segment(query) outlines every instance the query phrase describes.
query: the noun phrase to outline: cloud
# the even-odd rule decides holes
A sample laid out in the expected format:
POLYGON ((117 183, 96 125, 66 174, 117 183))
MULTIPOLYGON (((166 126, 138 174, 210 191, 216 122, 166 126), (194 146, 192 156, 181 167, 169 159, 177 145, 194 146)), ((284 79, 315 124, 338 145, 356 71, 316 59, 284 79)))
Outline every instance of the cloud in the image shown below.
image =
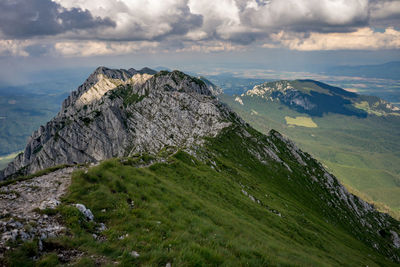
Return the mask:
POLYGON ((364 26, 368 24, 369 12, 368 0, 287 0, 283 1, 273 0, 262 3, 254 2, 250 5, 247 5, 242 14, 242 20, 249 25, 268 31, 282 30, 300 32, 345 32, 354 31, 355 27, 364 26))
POLYGON ((400 1, 396 0, 394 1, 381 0, 377 1, 373 1, 370 8, 371 20, 371 24, 379 27, 380 26, 382 27, 395 26, 399 27, 400 23, 400 1))
POLYGON ((286 31, 307 33, 312 32, 353 32, 359 27, 368 25, 369 17, 369 4, 368 0, 273 0, 266 1, 258 0, 223 0, 218 1, 204 0, 190 0, 189 5, 190 9, 193 13, 202 15, 204 19, 203 27, 197 32, 201 32, 204 39, 208 38, 235 42, 241 44, 249 44, 267 38, 271 35, 284 30, 286 31))
POLYGON ((356 32, 348 33, 312 33, 306 37, 304 35, 300 34, 287 33, 283 31, 272 36, 273 40, 282 44, 292 50, 306 51, 323 50, 366 50, 389 49, 400 49, 400 32, 392 28, 388 28, 383 32, 375 32, 369 28, 359 28, 356 32))
POLYGON ((393 17, 400 17, 400 1, 391 1, 379 0, 381 1, 376 1, 372 2, 371 7, 371 14, 372 18, 377 19, 385 19, 393 17))
POLYGON ((233 44, 229 42, 219 41, 202 41, 204 42, 189 43, 185 45, 181 48, 176 49, 175 52, 201 52, 208 53, 215 52, 234 51, 238 51, 243 50, 246 48, 244 46, 240 45, 233 44))
POLYGON ((64 56, 71 57, 86 57, 104 55, 114 55, 127 54, 146 49, 150 51, 155 48, 159 45, 157 42, 115 42, 93 41, 77 41, 73 42, 59 42, 54 44, 54 48, 55 52, 64 56))
POLYGON ((0 40, 0 56, 5 56, 9 55, 14 56, 20 56, 25 57, 31 55, 25 50, 32 42, 28 40, 22 40, 24 41, 18 40, 0 40))
POLYGON ((397 33, 400 22, 400 1, 396 0, 217 0, 98 0, 94 1, 80 0, 0 0, 0 39, 9 41, 0 43, 0 53, 14 55, 45 55, 86 56, 131 53, 142 49, 147 51, 157 49, 161 51, 198 51, 209 52, 243 50, 250 46, 262 46, 267 48, 286 47, 296 50, 335 49, 398 49, 397 44, 399 37, 397 33), (30 40, 34 44, 26 45, 12 40, 30 40))
POLYGON ((108 18, 93 17, 90 12, 76 7, 67 9, 56 3, 49 0, 2 0, 0 3, 0 29, 4 36, 8 38, 22 39, 37 36, 50 35, 54 35, 66 32, 72 30, 87 29, 108 26, 115 26, 114 22, 108 18))
MULTIPOLYGON (((116 27, 97 31, 89 33, 85 38, 113 41, 141 41, 145 40, 149 41, 160 40, 164 39, 170 36, 183 36, 190 31, 195 30, 203 24, 203 17, 199 14, 193 14, 189 8, 187 0, 138 0, 134 1, 128 0, 102 0, 94 1, 72 0, 57 0, 58 3, 68 8, 78 7, 82 9, 88 9, 94 15, 103 17, 108 15, 116 23, 116 27)), ((79 36, 72 36, 78 39, 79 36)))
MULTIPOLYGON (((72 0, 55 0, 61 5, 67 8, 77 7, 90 10, 91 14, 101 17, 109 16, 116 23, 116 27, 87 33, 84 38, 113 41, 160 40, 171 38, 180 38, 184 40, 213 40, 228 41, 240 44, 249 44, 261 39, 267 38, 271 33, 276 33, 283 29, 298 32, 353 32, 357 27, 367 25, 369 16, 368 0, 273 0, 269 1, 241 0, 160 0, 100 0, 96 1, 72 0)), ((68 38, 80 38, 69 33, 68 38)))

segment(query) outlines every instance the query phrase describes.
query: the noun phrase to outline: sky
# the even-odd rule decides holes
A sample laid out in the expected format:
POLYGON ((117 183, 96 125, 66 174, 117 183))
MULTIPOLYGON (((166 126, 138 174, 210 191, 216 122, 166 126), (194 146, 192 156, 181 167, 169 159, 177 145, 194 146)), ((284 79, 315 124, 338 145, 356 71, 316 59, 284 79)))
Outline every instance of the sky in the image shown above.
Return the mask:
POLYGON ((27 72, 54 69, 92 67, 102 65, 113 67, 151 67, 162 66, 195 70, 219 68, 263 68, 281 70, 316 70, 331 65, 356 65, 382 63, 400 59, 400 0, 127 0, 0 0, 0 80, 15 79, 27 72))

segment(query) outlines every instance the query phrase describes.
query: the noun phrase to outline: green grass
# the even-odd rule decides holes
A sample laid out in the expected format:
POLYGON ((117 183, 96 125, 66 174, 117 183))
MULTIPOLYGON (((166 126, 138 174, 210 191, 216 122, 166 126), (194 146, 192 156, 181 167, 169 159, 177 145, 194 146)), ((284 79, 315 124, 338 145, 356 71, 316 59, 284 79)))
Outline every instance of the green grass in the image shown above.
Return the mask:
MULTIPOLYGON (((305 170, 289 156, 287 149, 279 140, 273 139, 280 152, 279 156, 290 164, 293 174, 279 163, 272 161, 263 164, 254 156, 248 152, 249 148, 256 150, 266 142, 265 137, 248 127, 251 137, 246 139, 238 135, 238 128, 233 127, 224 131, 220 136, 208 140, 205 147, 195 152, 204 159, 200 161, 185 152, 179 151, 168 158, 166 162, 153 164, 148 167, 138 168, 136 159, 110 159, 87 171, 74 171, 69 191, 57 211, 70 230, 67 236, 46 240, 44 246, 47 253, 41 256, 40 262, 56 263, 53 250, 47 248, 58 248, 64 250, 77 249, 86 253, 87 257, 81 260, 81 265, 92 264, 88 257, 105 257, 106 262, 117 262, 122 266, 164 266, 169 262, 174 266, 360 266, 394 265, 361 241, 369 236, 360 234, 363 227, 351 221, 352 216, 344 207, 335 210, 319 198, 333 198, 330 193, 304 176, 305 170), (70 204, 82 203, 92 210, 96 223, 86 221, 81 213, 70 204), (92 236, 99 221, 105 223, 108 229, 102 233, 102 242, 92 236), (257 204, 241 191, 246 190, 263 204, 257 204), (137 259, 130 254, 136 250, 140 255, 137 259), (278 211, 281 216, 271 211, 278 211)), ((7 255, 7 263, 12 265, 24 259, 27 265, 34 262, 24 251, 17 250, 7 255)), ((319 168, 316 162, 310 160, 308 168, 319 168)))
POLYGON ((378 106, 379 102, 378 102, 374 105, 376 106, 372 105, 372 108, 369 102, 365 101, 360 101, 362 102, 356 103, 354 105, 355 107, 366 111, 368 114, 372 114, 378 116, 385 116, 389 115, 394 116, 400 116, 400 114, 399 113, 391 112, 388 113, 383 110, 377 110, 373 109, 376 108, 378 106))
MULTIPOLYGON (((287 116, 285 116, 286 124, 290 126, 299 126, 311 128, 317 128, 318 126, 310 117, 298 116, 294 118, 287 116)), ((255 114, 255 112, 253 111, 251 112, 255 114)))
POLYGON ((242 97, 245 106, 240 105, 234 101, 234 97, 224 95, 220 98, 231 106, 242 118, 258 130, 266 134, 271 129, 275 129, 293 139, 299 147, 308 152, 327 166, 341 181, 355 189, 374 202, 389 206, 393 216, 400 219, 400 144, 399 140, 400 128, 400 118, 396 116, 388 116, 384 117, 370 116, 366 118, 358 118, 354 116, 327 114, 322 117, 311 117, 319 128, 291 127, 286 126, 285 116, 294 117, 305 116, 278 103, 270 102, 258 98, 242 97))

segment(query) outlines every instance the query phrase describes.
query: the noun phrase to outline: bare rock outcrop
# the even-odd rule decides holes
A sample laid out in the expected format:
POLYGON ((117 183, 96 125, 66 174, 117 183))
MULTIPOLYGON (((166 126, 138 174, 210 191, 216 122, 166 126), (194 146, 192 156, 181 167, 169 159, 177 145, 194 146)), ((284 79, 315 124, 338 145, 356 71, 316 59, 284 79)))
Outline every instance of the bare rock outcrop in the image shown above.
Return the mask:
POLYGON ((0 180, 9 177, 31 173, 56 165, 95 162, 114 157, 122 157, 144 152, 155 153, 165 146, 186 147, 196 143, 201 143, 204 136, 214 136, 222 129, 230 125, 228 118, 231 112, 217 100, 205 82, 178 71, 169 72, 163 71, 156 74, 153 70, 145 69, 138 71, 133 69, 127 70, 113 70, 100 67, 75 91, 64 101, 61 111, 50 121, 32 134, 24 151, 0 173, 0 180))
POLYGON ((49 216, 39 211, 49 209, 55 209, 60 203, 61 196, 65 194, 71 182, 71 174, 75 167, 67 167, 54 172, 27 180, 0 187, 0 207, 2 208, 0 218, 0 258, 7 249, 7 242, 19 240, 25 241, 36 238, 40 240, 59 235, 65 231, 65 227, 53 216, 49 216))

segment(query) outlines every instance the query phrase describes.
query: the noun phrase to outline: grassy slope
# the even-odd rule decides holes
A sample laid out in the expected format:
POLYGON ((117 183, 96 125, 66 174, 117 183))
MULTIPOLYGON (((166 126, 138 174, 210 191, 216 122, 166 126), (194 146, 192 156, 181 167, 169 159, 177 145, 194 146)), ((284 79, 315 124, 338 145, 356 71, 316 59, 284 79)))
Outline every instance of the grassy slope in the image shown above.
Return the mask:
POLYGON ((311 128, 316 128, 318 127, 312 119, 313 118, 308 117, 300 116, 294 118, 287 116, 285 116, 286 123, 290 126, 299 126, 311 128))
MULTIPOLYGON (((308 266, 312 265, 359 266, 391 265, 384 258, 352 236, 353 226, 339 223, 336 214, 329 212, 330 208, 319 198, 320 188, 315 186, 297 165, 290 165, 294 172, 290 173, 278 163, 274 162, 264 165, 246 150, 250 147, 256 148, 257 143, 246 143, 231 128, 217 138, 209 140, 206 152, 199 151, 206 163, 200 162, 185 152, 179 152, 169 157, 166 163, 158 163, 142 168, 135 167, 138 161, 148 162, 149 157, 132 158, 123 160, 113 159, 104 162, 86 172, 81 171, 74 173, 69 193, 58 210, 71 231, 66 237, 46 241, 43 248, 50 253, 42 256, 39 262, 54 265, 58 263, 54 250, 78 249, 86 252, 86 257, 77 262, 82 266, 94 265, 92 256, 102 259, 103 263, 119 262, 123 266, 141 265, 150 266, 163 266, 170 261, 173 266, 251 266, 284 265, 308 266), (95 227, 94 223, 85 221, 80 213, 70 203, 82 203, 92 210, 97 222, 104 222, 108 228, 103 234, 103 241, 95 240, 92 235, 95 227), (261 201, 263 205, 258 204, 242 193, 242 188, 261 201), (137 259, 129 254, 136 250, 140 255, 137 259), (276 210, 282 213, 281 217, 269 210, 276 210)), ((26 246, 7 256, 9 263, 18 265, 23 261, 26 266, 34 263, 26 257, 35 254, 37 249, 32 243, 30 249, 26 246)), ((326 191, 324 196, 330 197, 326 191)))
POLYGON ((381 210, 387 211, 389 207, 393 216, 400 218, 400 121, 399 117, 378 117, 372 116, 365 119, 356 117, 330 114, 323 117, 312 117, 319 128, 288 127, 285 122, 284 116, 296 117, 303 115, 277 103, 266 102, 261 99, 242 97, 244 106, 234 101, 232 97, 224 95, 221 99, 229 104, 242 118, 264 134, 272 128, 287 135, 293 140, 305 151, 309 152, 316 158, 322 162, 345 184, 353 188, 369 201, 373 201, 381 210), (251 110, 255 110, 258 114, 251 114, 251 110))

